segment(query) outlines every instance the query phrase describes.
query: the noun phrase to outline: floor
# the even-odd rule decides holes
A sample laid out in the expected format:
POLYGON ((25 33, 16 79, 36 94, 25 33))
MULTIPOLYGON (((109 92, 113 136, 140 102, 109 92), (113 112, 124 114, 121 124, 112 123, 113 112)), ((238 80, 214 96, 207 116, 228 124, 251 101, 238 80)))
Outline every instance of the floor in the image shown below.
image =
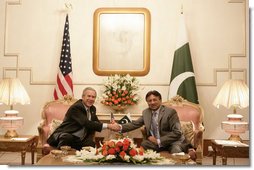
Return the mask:
MULTIPOLYGON (((20 153, 10 152, 0 152, 0 165, 12 165, 17 166, 21 164, 21 155, 20 153)), ((230 166, 241 166, 250 167, 250 159, 248 158, 228 158, 227 164, 230 166)), ((212 166, 212 157, 207 156, 203 158, 203 166, 212 166)), ((32 165, 31 162, 31 153, 27 153, 25 163, 27 166, 32 165)), ((217 158, 217 162, 216 164, 220 166, 222 165, 221 157, 219 157, 217 158)), ((36 159, 36 154, 35 157, 36 159)))

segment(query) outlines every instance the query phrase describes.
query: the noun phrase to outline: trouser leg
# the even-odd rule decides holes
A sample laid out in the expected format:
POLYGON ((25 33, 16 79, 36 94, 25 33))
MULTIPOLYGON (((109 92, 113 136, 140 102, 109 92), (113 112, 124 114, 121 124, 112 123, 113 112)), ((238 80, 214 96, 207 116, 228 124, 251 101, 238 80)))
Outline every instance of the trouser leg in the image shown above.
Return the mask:
POLYGON ((142 147, 147 150, 147 149, 151 149, 158 152, 159 151, 159 147, 150 141, 145 139, 144 139, 141 144, 142 147))
POLYGON ((58 143, 57 147, 59 150, 61 146, 70 146, 75 149, 80 150, 82 147, 82 141, 77 137, 72 135, 72 134, 67 133, 63 133, 59 135, 58 139, 58 143))
POLYGON ((169 152, 172 153, 176 153, 183 152, 183 150, 181 146, 179 145, 171 145, 169 148, 169 152))
POLYGON ((85 146, 88 146, 95 147, 95 141, 94 143, 93 138, 89 137, 85 138, 82 142, 84 147, 85 146))

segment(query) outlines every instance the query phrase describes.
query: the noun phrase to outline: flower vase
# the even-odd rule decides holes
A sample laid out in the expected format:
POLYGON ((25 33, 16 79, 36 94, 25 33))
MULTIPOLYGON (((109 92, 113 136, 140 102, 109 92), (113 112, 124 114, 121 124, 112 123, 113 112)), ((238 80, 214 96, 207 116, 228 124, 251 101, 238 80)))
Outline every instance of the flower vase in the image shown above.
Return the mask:
POLYGON ((119 106, 111 106, 112 109, 116 111, 114 112, 117 114, 124 114, 124 110, 128 107, 126 105, 123 105, 119 106))

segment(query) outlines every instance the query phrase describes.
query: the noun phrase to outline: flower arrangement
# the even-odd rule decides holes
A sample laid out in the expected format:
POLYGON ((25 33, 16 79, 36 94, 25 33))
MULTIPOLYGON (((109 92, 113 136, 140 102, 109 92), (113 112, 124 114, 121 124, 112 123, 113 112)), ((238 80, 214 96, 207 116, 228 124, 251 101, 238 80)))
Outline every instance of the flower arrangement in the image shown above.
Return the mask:
POLYGON ((164 158, 160 156, 160 154, 152 150, 147 150, 145 151, 142 147, 138 148, 136 146, 130 138, 124 137, 126 138, 122 138, 115 140, 114 139, 104 142, 104 143, 101 147, 97 149, 92 147, 84 148, 80 151, 76 151, 76 158, 83 161, 88 162, 126 162, 136 164, 145 164, 150 163, 157 160, 161 160, 164 158))
POLYGON ((137 93, 139 89, 139 82, 135 77, 131 77, 128 73, 127 75, 116 75, 108 77, 104 84, 105 89, 102 95, 102 98, 101 103, 107 106, 115 106, 119 107, 137 104, 138 100, 139 102, 139 97, 137 93))

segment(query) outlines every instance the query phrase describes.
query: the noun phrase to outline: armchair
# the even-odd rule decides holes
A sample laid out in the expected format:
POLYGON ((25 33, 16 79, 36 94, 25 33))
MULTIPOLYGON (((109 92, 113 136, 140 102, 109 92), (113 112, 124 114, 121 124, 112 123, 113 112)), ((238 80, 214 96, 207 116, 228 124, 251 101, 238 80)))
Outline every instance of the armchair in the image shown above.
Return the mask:
POLYGON ((42 121, 40 122, 38 127, 39 139, 37 147, 37 161, 45 155, 49 153, 52 148, 47 142, 46 143, 48 137, 62 121, 65 115, 65 114, 69 108, 76 100, 77 99, 74 99, 70 96, 64 96, 64 98, 62 99, 51 101, 46 103, 43 108, 41 113, 42 121))
MULTIPOLYGON (((182 130, 186 138, 193 146, 196 150, 195 155, 197 164, 202 164, 203 148, 203 137, 204 127, 202 123, 203 121, 204 113, 203 108, 199 105, 188 101, 183 99, 182 97, 177 95, 170 100, 162 103, 164 105, 168 107, 172 108, 176 110, 181 124, 182 130)), ((141 130, 144 136, 146 136, 146 132, 143 128, 141 130)))

